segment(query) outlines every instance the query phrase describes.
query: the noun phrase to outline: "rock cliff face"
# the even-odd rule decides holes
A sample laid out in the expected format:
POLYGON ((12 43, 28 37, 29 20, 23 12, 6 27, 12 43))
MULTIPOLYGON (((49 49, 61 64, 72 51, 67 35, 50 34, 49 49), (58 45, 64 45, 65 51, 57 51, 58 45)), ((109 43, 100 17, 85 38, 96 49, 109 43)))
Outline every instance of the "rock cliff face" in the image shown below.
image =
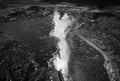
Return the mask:
MULTIPOLYGON (((42 13, 38 18, 34 17, 38 15, 38 13, 36 14, 34 13, 34 16, 30 15, 33 13, 18 13, 16 12, 14 13, 6 15, 10 17, 8 18, 7 19, 2 16, 0 20, 4 20, 0 22, 0 45, 0 65, 1 63, 0 69, 1 67, 0 76, 0 80, 3 81, 11 80, 14 81, 39 81, 37 80, 44 81, 50 81, 49 75, 50 76, 59 81, 58 73, 55 69, 48 67, 48 62, 53 56, 52 52, 53 53, 57 50, 55 40, 54 38, 49 36, 50 31, 52 30, 52 26, 51 19, 47 17, 43 17, 42 13), (12 17, 14 19, 15 17, 15 20, 11 21, 12 17), (25 17, 22 19, 20 18, 25 17), (3 21, 6 20, 8 21, 3 21), (29 15, 29 19, 28 17, 29 15)), ((34 10, 37 7, 30 7, 28 10, 28 12, 31 10, 31 11, 35 12, 34 10)))
POLYGON ((120 50, 119 52, 120 43, 119 45, 120 40, 118 36, 119 36, 120 32, 119 23, 119 19, 115 18, 115 16, 104 15, 106 14, 104 12, 93 20, 94 16, 89 18, 90 20, 85 21, 81 22, 80 21, 81 25, 77 25, 75 29, 71 30, 74 31, 68 36, 68 41, 70 41, 70 45, 71 49, 72 52, 70 57, 72 58, 69 60, 73 62, 70 62, 70 74, 74 77, 73 80, 76 81, 81 81, 79 80, 86 81, 90 81, 88 80, 95 81, 118 81, 120 80, 119 73, 119 67, 120 65, 118 63, 120 62, 119 59, 120 58, 119 54, 120 50), (72 36, 71 41, 69 38, 72 36))

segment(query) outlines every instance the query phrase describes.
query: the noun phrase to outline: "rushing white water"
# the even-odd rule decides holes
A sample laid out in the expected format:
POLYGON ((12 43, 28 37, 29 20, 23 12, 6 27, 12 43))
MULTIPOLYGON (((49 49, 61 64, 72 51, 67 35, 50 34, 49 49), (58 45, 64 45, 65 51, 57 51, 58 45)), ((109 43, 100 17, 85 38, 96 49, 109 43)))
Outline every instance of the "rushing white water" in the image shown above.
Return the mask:
POLYGON ((56 69, 56 70, 61 71, 61 72, 63 75, 65 81, 69 80, 68 79, 68 63, 70 50, 69 49, 68 44, 66 40, 67 31, 67 27, 69 27, 70 26, 72 21, 70 20, 68 14, 67 13, 63 15, 63 16, 60 20, 60 14, 56 11, 55 11, 53 20, 55 24, 54 30, 51 32, 51 36, 53 36, 59 39, 59 42, 57 44, 59 48, 60 49, 59 54, 58 54, 54 56, 55 58, 53 62, 56 69))

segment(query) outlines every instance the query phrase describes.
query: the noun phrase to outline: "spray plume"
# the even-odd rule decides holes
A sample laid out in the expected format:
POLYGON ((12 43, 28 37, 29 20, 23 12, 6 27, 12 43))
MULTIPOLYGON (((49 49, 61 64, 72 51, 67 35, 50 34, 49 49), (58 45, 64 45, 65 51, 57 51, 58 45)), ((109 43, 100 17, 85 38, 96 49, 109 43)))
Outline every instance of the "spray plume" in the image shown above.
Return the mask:
POLYGON ((60 20, 60 15, 58 11, 55 11, 54 14, 53 20, 55 25, 54 28, 55 29, 51 32, 51 36, 55 37, 59 39, 59 43, 58 41, 57 45, 59 49, 59 54, 55 55, 54 58, 55 58, 53 62, 54 64, 55 69, 59 71, 61 71, 61 72, 63 76, 65 81, 69 80, 68 79, 68 63, 70 50, 69 49, 68 44, 66 40, 67 31, 66 31, 69 26, 70 26, 72 21, 70 20, 68 15, 66 12, 60 20))

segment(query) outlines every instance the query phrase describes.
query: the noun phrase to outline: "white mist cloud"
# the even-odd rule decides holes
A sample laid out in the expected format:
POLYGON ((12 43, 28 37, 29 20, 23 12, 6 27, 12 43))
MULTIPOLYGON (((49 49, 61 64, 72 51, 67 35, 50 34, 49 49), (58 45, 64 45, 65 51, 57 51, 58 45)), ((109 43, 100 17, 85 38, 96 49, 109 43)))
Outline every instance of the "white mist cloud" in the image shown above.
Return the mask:
POLYGON ((66 30, 69 25, 71 25, 71 19, 70 21, 69 17, 67 13, 63 15, 63 16, 60 20, 60 14, 56 11, 55 11, 53 20, 55 24, 54 30, 50 33, 50 35, 55 37, 59 39, 59 42, 57 44, 60 50, 59 52, 60 56, 60 58, 57 54, 55 57, 54 61, 53 62, 56 69, 56 70, 61 71, 65 80, 66 81, 67 81, 68 73, 68 67, 69 53, 70 53, 69 49, 68 44, 65 38, 66 38, 67 33, 66 30))

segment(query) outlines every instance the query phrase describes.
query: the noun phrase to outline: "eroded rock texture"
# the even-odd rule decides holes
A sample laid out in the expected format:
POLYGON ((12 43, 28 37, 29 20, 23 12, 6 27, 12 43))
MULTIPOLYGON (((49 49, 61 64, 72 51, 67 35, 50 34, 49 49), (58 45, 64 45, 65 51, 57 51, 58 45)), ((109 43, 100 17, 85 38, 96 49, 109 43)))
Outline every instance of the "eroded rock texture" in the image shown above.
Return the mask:
MULTIPOLYGON (((70 33, 70 38, 72 35, 72 42, 68 37, 68 41, 70 41, 70 46, 72 51, 71 55, 70 64, 70 74, 74 77, 73 80, 76 81, 97 81, 118 81, 120 80, 119 73, 119 66, 120 61, 119 60, 120 56, 119 52, 120 54, 120 39, 119 34, 120 36, 120 30, 119 25, 120 27, 120 21, 118 17, 106 15, 111 13, 107 13, 107 14, 105 12, 101 13, 91 14, 91 17, 87 16, 88 17, 87 19, 79 23, 83 23, 85 24, 77 25, 76 28, 78 28, 72 31, 74 32, 70 33)), ((85 17, 83 18, 86 18, 86 15, 85 17)), ((82 20, 82 17, 81 18, 82 20)))

